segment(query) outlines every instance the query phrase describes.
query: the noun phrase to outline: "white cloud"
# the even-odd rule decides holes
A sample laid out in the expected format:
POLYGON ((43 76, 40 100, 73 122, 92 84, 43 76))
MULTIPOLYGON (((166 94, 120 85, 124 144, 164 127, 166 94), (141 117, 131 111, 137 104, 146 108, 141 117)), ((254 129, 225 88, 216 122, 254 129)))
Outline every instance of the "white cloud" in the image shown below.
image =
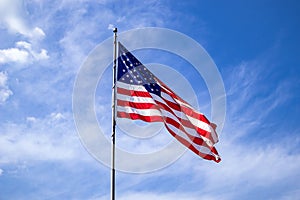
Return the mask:
POLYGON ((16 46, 20 48, 21 49, 23 48, 28 51, 29 55, 30 53, 34 59, 35 60, 44 60, 49 58, 48 53, 47 55, 47 50, 43 49, 40 50, 40 52, 36 52, 36 51, 32 49, 32 45, 29 43, 24 41, 20 41, 16 43, 16 46))
POLYGON ((42 29, 38 27, 34 27, 36 28, 33 28, 32 32, 32 36, 37 39, 43 39, 46 35, 42 29))
POLYGON ((29 122, 36 122, 38 120, 34 117, 28 117, 25 119, 29 122))
POLYGON ((3 72, 0 72, 0 105, 4 103, 13 93, 8 87, 7 83, 8 77, 7 73, 3 72))
POLYGON ((69 161, 74 159, 74 161, 79 160, 84 160, 90 156, 79 156, 85 152, 78 138, 73 126, 72 115, 67 115, 68 117, 63 118, 61 113, 52 113, 44 118, 28 117, 24 123, 16 124, 12 123, 2 124, 1 128, 0 143, 0 163, 12 164, 12 163, 24 161, 69 161))
POLYGON ((21 64, 24 63, 28 62, 29 58, 29 53, 27 51, 19 49, 20 48, 11 48, 7 49, 4 49, 0 50, 0 64, 12 62, 21 63, 21 64))
POLYGON ((32 46, 33 45, 29 43, 24 41, 20 41, 16 43, 14 48, 4 49, 0 50, 0 64, 11 63, 11 62, 23 64, 28 63, 30 63, 34 61, 44 60, 49 58, 47 51, 48 50, 42 49, 41 48, 40 52, 33 50, 32 46))
POLYGON ((53 112, 55 113, 51 113, 50 118, 51 116, 51 119, 56 121, 65 119, 64 115, 61 113, 57 113, 53 112))
POLYGON ((115 26, 113 24, 109 24, 108 26, 108 30, 114 30, 115 26))
POLYGON ((3 171, 0 167, 0 177, 3 173, 3 171))
POLYGON ((0 27, 5 29, 9 32, 15 34, 16 33, 28 39, 30 43, 22 41, 16 42, 15 47, 4 49, 0 49, 0 64, 8 63, 13 62, 13 63, 26 64, 31 62, 35 60, 43 60, 48 58, 47 50, 43 49, 37 49, 39 41, 45 37, 45 33, 41 28, 32 26, 26 19, 28 17, 22 0, 0 0, 0 27))
POLYGON ((22 34, 30 39, 35 40, 43 39, 45 36, 45 34, 41 28, 37 27, 32 27, 26 23, 25 19, 26 17, 25 11, 23 7, 23 1, 21 0, 1 0, 0 3, 0 23, 1 23, 8 28, 11 32, 16 33, 22 34))

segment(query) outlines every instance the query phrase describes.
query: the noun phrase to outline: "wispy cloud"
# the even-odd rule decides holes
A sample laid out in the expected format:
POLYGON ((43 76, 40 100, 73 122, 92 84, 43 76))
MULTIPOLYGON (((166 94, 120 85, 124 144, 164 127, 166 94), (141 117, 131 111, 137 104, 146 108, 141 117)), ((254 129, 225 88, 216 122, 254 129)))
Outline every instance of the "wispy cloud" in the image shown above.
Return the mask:
MULTIPOLYGON (((292 96, 290 92, 294 86, 289 79, 283 78, 276 80, 272 78, 272 72, 269 68, 274 67, 273 60, 275 59, 270 56, 258 56, 257 58, 251 61, 245 61, 234 67, 230 67, 225 76, 225 83, 227 90, 227 98, 229 99, 229 103, 227 113, 227 128, 230 128, 231 133, 229 138, 236 139, 251 133, 256 127, 261 126, 265 127, 269 124, 264 121, 271 117, 270 114, 290 100, 292 96), (271 81, 277 84, 267 84, 271 81)), ((269 54, 267 51, 264 55, 269 54)), ((274 52, 268 52, 271 54, 274 52)))
MULTIPOLYGON (((239 195, 244 196, 262 187, 267 188, 272 188, 284 183, 286 188, 287 187, 295 188, 296 179, 293 177, 299 177, 300 175, 296 168, 299 168, 300 158, 299 154, 290 154, 291 151, 294 151, 294 147, 289 148, 283 145, 266 144, 262 147, 260 144, 242 145, 236 143, 232 143, 225 146, 223 145, 221 149, 223 161, 219 166, 212 166, 204 165, 196 167, 195 171, 200 171, 205 175, 204 193, 210 194, 212 191, 222 191, 223 194, 228 195, 228 198, 223 199, 234 199, 239 196, 233 192, 239 187, 239 195)), ((286 195, 283 187, 283 190, 278 190, 276 196, 286 195)), ((248 199, 252 199, 251 194, 248 199)), ((218 195, 222 193, 217 192, 218 195)))
POLYGON ((65 114, 59 113, 52 113, 43 118, 38 118, 30 116, 21 124, 8 123, 1 126, 0 145, 1 154, 0 163, 12 163, 26 161, 65 161, 79 158, 78 153, 80 154, 80 150, 83 150, 78 138, 75 132, 70 115, 65 116, 65 114))
POLYGON ((4 24, 10 31, 16 33, 21 34, 28 38, 32 40, 38 40, 44 38, 45 34, 41 28, 37 27, 31 27, 24 19, 26 14, 25 14, 23 6, 24 5, 22 0, 2 0, 0 3, 0 23, 4 24))
POLYGON ((8 76, 8 74, 6 72, 0 71, 0 105, 6 102, 7 99, 12 95, 13 95, 13 93, 9 88, 7 84, 8 76))

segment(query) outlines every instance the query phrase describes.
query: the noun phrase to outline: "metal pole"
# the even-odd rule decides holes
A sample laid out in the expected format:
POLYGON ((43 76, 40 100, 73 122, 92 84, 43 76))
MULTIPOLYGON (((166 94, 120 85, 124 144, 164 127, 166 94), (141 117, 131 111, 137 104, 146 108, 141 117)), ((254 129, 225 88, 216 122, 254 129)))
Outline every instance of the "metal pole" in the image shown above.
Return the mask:
POLYGON ((113 32, 114 34, 114 49, 113 68, 113 89, 112 108, 112 137, 112 155, 111 160, 112 164, 111 169, 111 200, 115 200, 115 128, 116 122, 115 117, 115 113, 116 91, 116 74, 117 56, 117 28, 114 28, 113 32))

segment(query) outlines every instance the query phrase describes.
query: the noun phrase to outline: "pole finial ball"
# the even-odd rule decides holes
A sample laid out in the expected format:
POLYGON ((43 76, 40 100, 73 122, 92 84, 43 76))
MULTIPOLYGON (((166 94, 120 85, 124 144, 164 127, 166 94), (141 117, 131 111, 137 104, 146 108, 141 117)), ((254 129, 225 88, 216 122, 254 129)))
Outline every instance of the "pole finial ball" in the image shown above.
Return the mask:
POLYGON ((113 31, 115 34, 117 32, 117 28, 114 28, 113 31))

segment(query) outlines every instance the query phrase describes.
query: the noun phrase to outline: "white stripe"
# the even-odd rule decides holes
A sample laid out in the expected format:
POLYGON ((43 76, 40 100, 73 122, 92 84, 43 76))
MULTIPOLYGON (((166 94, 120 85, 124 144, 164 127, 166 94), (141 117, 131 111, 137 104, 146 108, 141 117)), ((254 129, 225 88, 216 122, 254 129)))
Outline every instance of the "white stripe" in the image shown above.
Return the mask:
POLYGON ((211 130, 211 134, 214 141, 212 142, 217 143, 219 139, 218 140, 218 136, 214 129, 210 126, 211 130))
MULTIPOLYGON (((210 141, 208 138, 202 137, 208 144, 214 143, 218 141, 218 139, 215 132, 211 127, 210 125, 202 121, 187 115, 182 112, 173 109, 166 104, 161 97, 151 93, 152 98, 131 96, 121 94, 117 94, 117 99, 138 103, 151 103, 156 104, 154 100, 156 100, 160 102, 168 107, 174 112, 175 116, 179 117, 179 118, 188 120, 195 126, 203 130, 210 132, 212 136, 214 141, 210 141)), ((145 88, 142 86, 131 85, 123 83, 122 84, 122 88, 130 90, 136 89, 135 90, 141 91, 145 88)), ((176 103, 171 96, 163 92, 162 93, 163 97, 174 103, 176 103)), ((168 112, 164 112, 164 113, 168 113, 166 116, 170 117, 175 120, 179 123, 177 118, 175 118, 172 114, 168 112)))
POLYGON ((167 100, 176 104, 178 103, 175 101, 174 100, 169 94, 165 93, 162 91, 161 93, 161 97, 167 100))
MULTIPOLYGON (((156 95, 152 95, 152 96, 154 100, 159 102, 167 107, 174 112, 175 116, 176 117, 177 117, 184 120, 188 120, 188 119, 184 113, 171 108, 171 107, 168 106, 164 100, 160 97, 156 95)), ((170 114, 174 115, 171 113, 170 113, 170 114)), ((168 112, 169 114, 169 111, 168 112)))
MULTIPOLYGON (((162 92, 161 94, 163 98, 176 104, 179 104, 180 106, 184 106, 193 110, 196 114, 203 115, 203 114, 199 112, 192 107, 188 104, 179 100, 179 99, 171 97, 169 94, 162 92)), ((186 115, 188 118, 192 123, 194 125, 206 131, 211 132, 211 128, 210 125, 204 122, 190 116, 186 115)), ((167 91, 171 92, 171 91, 164 87, 167 91)), ((176 96, 175 93, 174 95, 176 96)), ((163 87, 162 85, 161 87, 163 87)))
POLYGON ((183 102, 177 98, 174 98, 176 102, 182 106, 184 106, 193 110, 195 110, 193 111, 197 113, 198 114, 202 114, 197 111, 190 105, 185 102, 183 102))
POLYGON ((185 120, 189 120, 187 117, 187 116, 184 112, 178 111, 175 109, 174 109, 167 105, 167 104, 164 100, 163 98, 153 96, 153 99, 157 101, 158 101, 166 106, 172 110, 176 116, 180 118, 185 120))
POLYGON ((210 146, 213 146, 213 142, 209 139, 199 134, 195 129, 187 127, 182 124, 178 118, 168 111, 161 109, 162 116, 164 117, 168 117, 172 119, 177 122, 177 123, 181 125, 181 126, 186 132, 194 137, 197 137, 203 139, 206 144, 210 146))
MULTIPOLYGON (((173 102, 174 100, 181 105, 185 105, 185 106, 190 108, 194 110, 193 106, 192 108, 191 105, 188 104, 188 103, 180 101, 178 98, 175 98, 172 97, 172 99, 174 99, 173 102)), ((160 86, 170 93, 171 93, 176 97, 178 96, 174 93, 174 92, 159 84, 160 86)))
POLYGON ((213 152, 208 148, 204 146, 196 144, 197 143, 192 142, 186 134, 180 130, 175 127, 171 124, 166 123, 167 126, 174 132, 175 132, 175 134, 183 138, 188 141, 191 145, 192 146, 193 146, 202 153, 205 154, 207 154, 215 156, 213 152))
MULTIPOLYGON (((164 102, 162 98, 156 95, 152 95, 152 98, 157 101, 158 101, 163 104, 170 108, 178 118, 185 120, 189 120, 191 123, 193 125, 203 130, 210 132, 212 131, 212 129, 210 125, 202 121, 195 118, 189 116, 184 113, 171 108, 164 102)), ((204 140, 209 141, 210 141, 209 144, 210 144, 213 142, 208 138, 203 137, 204 140)), ((212 133, 212 136, 214 140, 213 143, 215 143, 215 133, 212 133)), ((175 120, 174 117, 173 119, 175 120)), ((198 132, 197 134, 199 135, 198 132)), ((196 130, 195 131, 196 133, 196 130)))
POLYGON ((128 84, 118 81, 117 83, 117 87, 129 90, 140 91, 147 92, 147 91, 143 85, 134 85, 128 84))
POLYGON ((193 125, 202 129, 206 131, 211 132, 210 125, 200 120, 194 118, 187 115, 186 115, 188 119, 193 125))
POLYGON ((177 116, 175 116, 171 113, 163 109, 161 109, 161 113, 162 112, 164 117, 167 117, 172 119, 178 123, 181 124, 179 120, 177 120, 179 119, 175 117, 177 116))
MULTIPOLYGON (((187 115, 186 116, 192 123, 194 125, 200 128, 209 132, 211 132, 210 127, 208 124, 202 121, 187 115)), ((176 98, 175 100, 177 101, 174 101, 174 100, 171 96, 167 94, 162 92, 162 97, 168 100, 174 102, 172 103, 179 104, 181 106, 187 104, 183 104, 180 100, 179 102, 176 98)), ((192 109, 195 113, 199 114, 194 108, 190 107, 188 108, 192 109)))
MULTIPOLYGON (((192 117, 185 114, 184 115, 185 116, 184 118, 190 121, 194 126, 199 127, 199 128, 209 132, 211 132, 211 130, 210 125, 202 121, 192 117)), ((167 98, 170 102, 170 98, 172 98, 172 100, 175 104, 178 102, 174 102, 173 98, 168 95, 169 94, 163 93, 162 92, 162 97, 165 98, 167 98)), ((170 108, 171 109, 175 112, 177 116, 183 118, 182 116, 183 112, 180 112, 174 109, 170 108)), ((191 110, 195 111, 194 109, 191 110)))
POLYGON ((203 139, 206 144, 210 146, 213 146, 213 142, 209 139, 199 134, 195 129, 184 126, 174 115, 165 110, 161 110, 162 112, 163 117, 167 117, 171 118, 179 124, 181 125, 181 126, 186 132, 187 133, 194 137, 197 137, 203 139))
POLYGON ((130 96, 117 93, 116 97, 117 99, 131 102, 136 103, 151 103, 155 104, 155 100, 154 102, 153 98, 149 97, 144 97, 134 96, 130 96))
MULTIPOLYGON (((163 104, 167 107, 168 107, 174 112, 176 116, 182 119, 184 119, 189 120, 185 117, 187 116, 183 113, 178 111, 171 108, 164 102, 162 98, 154 94, 150 95, 152 96, 152 98, 148 97, 138 97, 134 96, 134 97, 126 95, 121 94, 117 94, 117 99, 123 100, 125 101, 129 101, 135 103, 149 103, 158 104, 155 101, 155 100, 158 101, 163 104)), ((167 116, 171 116, 171 112, 170 115, 167 116)), ((174 118, 174 116, 171 117, 174 118)), ((168 113, 170 112, 166 112, 168 113)))
POLYGON ((213 146, 213 142, 209 139, 201 135, 194 129, 192 129, 188 127, 183 126, 186 132, 195 137, 197 137, 203 139, 204 141, 207 145, 212 147, 213 146))
POLYGON ((162 115, 160 111, 156 109, 138 109, 126 106, 117 106, 117 111, 129 113, 133 113, 138 114, 144 116, 162 116, 162 115))

